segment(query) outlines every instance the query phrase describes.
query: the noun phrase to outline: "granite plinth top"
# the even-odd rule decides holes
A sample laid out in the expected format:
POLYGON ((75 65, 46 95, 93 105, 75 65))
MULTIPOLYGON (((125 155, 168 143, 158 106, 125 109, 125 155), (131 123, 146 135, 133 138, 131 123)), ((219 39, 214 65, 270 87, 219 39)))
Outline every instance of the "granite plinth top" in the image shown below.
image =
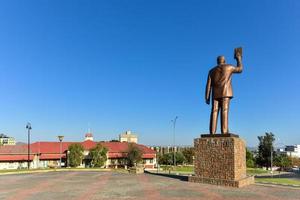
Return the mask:
POLYGON ((201 134, 201 138, 214 137, 235 137, 239 138, 239 135, 230 133, 226 133, 228 134, 201 134))

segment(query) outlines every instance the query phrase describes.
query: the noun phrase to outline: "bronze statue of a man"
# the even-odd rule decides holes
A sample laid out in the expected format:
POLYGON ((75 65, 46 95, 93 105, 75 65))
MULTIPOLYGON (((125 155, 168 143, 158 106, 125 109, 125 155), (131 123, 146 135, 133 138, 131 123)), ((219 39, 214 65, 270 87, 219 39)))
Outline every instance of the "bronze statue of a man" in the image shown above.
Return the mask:
POLYGON ((210 134, 216 134, 218 114, 220 110, 221 114, 221 134, 225 134, 229 133, 228 126, 228 118, 229 106, 231 98, 233 98, 232 85, 232 73, 241 73, 243 69, 242 60, 242 48, 235 49, 235 54, 234 58, 236 59, 237 63, 236 67, 230 64, 226 64, 224 56, 217 56, 217 63, 218 65, 213 68, 209 71, 206 87, 206 96, 205 94, 206 103, 209 104, 210 100, 211 92, 212 94, 212 106, 210 118, 210 134))

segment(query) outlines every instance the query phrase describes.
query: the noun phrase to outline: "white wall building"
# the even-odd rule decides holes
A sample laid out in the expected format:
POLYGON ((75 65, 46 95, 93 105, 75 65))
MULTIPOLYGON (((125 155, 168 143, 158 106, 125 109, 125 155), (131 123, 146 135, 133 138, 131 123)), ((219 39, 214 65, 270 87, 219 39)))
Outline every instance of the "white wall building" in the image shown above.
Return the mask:
POLYGON ((119 141, 122 142, 137 143, 138 143, 138 139, 137 135, 131 133, 131 131, 127 131, 124 133, 119 135, 119 141))
POLYGON ((296 157, 300 158, 300 145, 298 144, 294 145, 289 145, 285 147, 285 153, 287 156, 296 157))
POLYGON ((0 134, 0 145, 15 145, 16 143, 15 139, 12 137, 7 136, 4 134, 0 134))
MULTIPOLYGON (((108 149, 107 156, 107 160, 104 167, 110 168, 114 168, 125 167, 127 163, 126 161, 128 150, 129 143, 125 142, 98 142, 87 140, 83 142, 37 142, 30 144, 30 155, 28 160, 28 145, 14 145, 0 146, 0 169, 20 169, 28 167, 27 162, 30 161, 30 168, 54 168, 59 166, 61 157, 62 161, 62 167, 66 167, 68 164, 68 149, 71 144, 80 144, 84 149, 84 158, 80 167, 89 167, 91 161, 88 155, 90 150, 98 144, 100 144, 108 149)), ((135 144, 142 152, 142 156, 144 167, 147 169, 154 169, 156 165, 156 151, 152 150, 144 145, 139 144, 135 144)))

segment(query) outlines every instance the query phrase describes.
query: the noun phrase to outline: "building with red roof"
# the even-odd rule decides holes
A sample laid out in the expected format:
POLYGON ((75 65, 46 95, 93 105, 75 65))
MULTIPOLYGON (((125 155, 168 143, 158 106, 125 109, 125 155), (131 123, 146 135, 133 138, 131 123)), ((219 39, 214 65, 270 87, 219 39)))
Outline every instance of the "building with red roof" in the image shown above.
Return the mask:
MULTIPOLYGON (((31 168, 39 168, 58 167, 59 165, 60 159, 62 159, 62 166, 67 168, 68 164, 68 149, 71 144, 77 143, 82 145, 84 149, 84 158, 81 167, 88 167, 90 161, 88 158, 89 150, 95 147, 99 143, 103 146, 107 148, 107 160, 104 167, 112 167, 116 168, 125 166, 129 143, 127 142, 96 142, 92 140, 86 140, 82 142, 35 142, 30 145, 30 154, 29 159, 31 168)), ((0 146, 0 169, 11 169, 26 168, 28 160, 28 150, 27 145, 13 146, 0 146)), ((154 168, 156 164, 156 151, 153 150, 143 145, 139 144, 134 144, 142 151, 142 157, 145 168, 154 168)), ((92 135, 88 135, 88 137, 92 137, 92 135)))

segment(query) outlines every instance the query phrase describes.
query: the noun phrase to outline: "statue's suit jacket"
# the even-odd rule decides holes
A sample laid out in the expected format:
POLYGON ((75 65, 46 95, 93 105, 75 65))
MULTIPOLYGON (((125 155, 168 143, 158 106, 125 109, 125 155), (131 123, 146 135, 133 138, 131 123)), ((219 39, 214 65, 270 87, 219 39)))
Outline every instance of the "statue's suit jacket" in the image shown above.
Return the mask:
POLYGON ((215 67, 209 71, 206 87, 206 100, 210 99, 211 90, 212 92, 212 98, 215 99, 225 98, 226 97, 231 98, 233 97, 232 84, 232 79, 231 77, 233 73, 241 73, 242 71, 242 66, 235 67, 231 65, 227 64, 222 64, 215 67))

